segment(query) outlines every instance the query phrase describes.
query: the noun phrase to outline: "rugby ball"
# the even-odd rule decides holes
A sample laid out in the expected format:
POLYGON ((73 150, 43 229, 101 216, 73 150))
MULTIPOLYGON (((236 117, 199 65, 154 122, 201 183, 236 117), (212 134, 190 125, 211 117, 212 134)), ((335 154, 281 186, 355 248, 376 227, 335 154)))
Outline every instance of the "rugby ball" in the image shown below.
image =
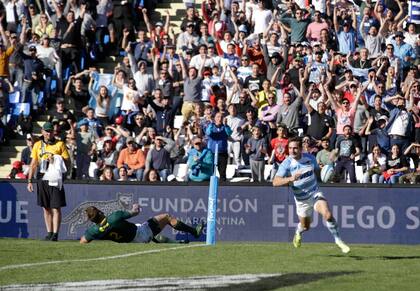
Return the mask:
POLYGON ((331 165, 325 165, 322 169, 320 173, 320 177, 322 182, 325 183, 330 182, 328 181, 332 178, 334 171, 334 167, 331 165))

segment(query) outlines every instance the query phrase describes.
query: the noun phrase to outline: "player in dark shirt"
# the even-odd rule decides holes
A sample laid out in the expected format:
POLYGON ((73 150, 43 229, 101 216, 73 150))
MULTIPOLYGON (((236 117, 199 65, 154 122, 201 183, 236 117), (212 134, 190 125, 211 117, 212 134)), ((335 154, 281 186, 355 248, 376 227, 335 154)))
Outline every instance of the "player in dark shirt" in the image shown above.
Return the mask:
POLYGON ((81 237, 80 242, 82 244, 88 243, 94 240, 111 240, 120 243, 138 242, 139 243, 148 243, 153 240, 164 228, 166 225, 170 225, 174 229, 192 234, 196 239, 201 235, 203 228, 203 223, 198 224, 195 228, 186 224, 166 213, 160 214, 152 218, 141 224, 135 224, 126 220, 139 214, 140 210, 139 204, 133 204, 132 211, 116 211, 107 216, 100 210, 93 206, 91 206, 86 209, 86 213, 89 220, 96 224, 86 230, 85 234, 81 237))

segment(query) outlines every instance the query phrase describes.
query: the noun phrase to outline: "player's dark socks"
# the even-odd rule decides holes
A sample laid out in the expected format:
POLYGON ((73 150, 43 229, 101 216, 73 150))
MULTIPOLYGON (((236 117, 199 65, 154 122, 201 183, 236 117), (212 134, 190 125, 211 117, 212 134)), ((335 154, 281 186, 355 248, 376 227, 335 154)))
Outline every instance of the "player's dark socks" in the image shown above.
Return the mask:
POLYGON ((189 233, 196 237, 198 237, 199 235, 197 236, 197 232, 196 228, 190 226, 186 224, 179 220, 178 220, 176 224, 172 227, 175 229, 180 231, 189 233))
POLYGON ((58 233, 53 233, 51 239, 51 241, 58 241, 58 233))
POLYGON ((47 236, 45 236, 44 240, 46 241, 50 241, 53 235, 53 232, 48 232, 47 236))

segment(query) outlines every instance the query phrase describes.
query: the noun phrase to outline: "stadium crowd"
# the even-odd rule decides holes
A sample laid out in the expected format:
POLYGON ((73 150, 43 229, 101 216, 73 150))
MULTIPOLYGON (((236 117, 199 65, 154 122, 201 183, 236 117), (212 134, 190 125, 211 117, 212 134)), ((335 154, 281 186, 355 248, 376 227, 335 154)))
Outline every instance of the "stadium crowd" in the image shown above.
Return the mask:
POLYGON ((236 176, 250 175, 252 181, 272 180, 279 164, 287 157, 288 138, 300 135, 303 139, 304 151, 315 155, 322 169, 323 182, 406 183, 420 183, 420 133, 419 46, 420 0, 353 0, 272 1, 262 0, 203 0, 200 10, 196 9, 195 0, 185 0, 186 14, 182 21, 180 34, 173 33, 169 11, 157 23, 150 20, 157 1, 107 0, 58 0, 46 1, 2 0, 0 4, 0 144, 6 144, 16 135, 26 136, 27 144, 20 162, 14 162, 11 177, 24 178, 30 161, 30 152, 34 141, 33 126, 40 115, 48 112, 49 120, 42 130, 53 129, 56 136, 65 142, 70 153, 72 165, 68 172, 68 179, 131 180, 156 182, 177 179, 182 167, 191 181, 206 181, 212 174, 216 146, 218 150, 218 170, 223 181, 232 176, 228 172, 233 170, 236 176), (114 61, 114 74, 108 74, 99 66, 111 56, 114 61))

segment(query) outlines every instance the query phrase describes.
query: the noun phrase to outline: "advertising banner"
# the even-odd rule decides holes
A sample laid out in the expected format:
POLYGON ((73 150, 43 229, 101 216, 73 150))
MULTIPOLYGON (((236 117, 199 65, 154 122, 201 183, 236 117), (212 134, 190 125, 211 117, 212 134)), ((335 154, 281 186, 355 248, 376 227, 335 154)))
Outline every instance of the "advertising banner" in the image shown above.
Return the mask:
MULTIPOLYGON (((90 224, 86 219, 84 211, 88 206, 94 205, 106 214, 123 209, 130 210, 133 203, 140 203, 141 213, 130 221, 140 223, 157 214, 168 213, 188 223, 195 224, 207 218, 208 186, 182 185, 129 185, 107 184, 65 184, 67 206, 62 208, 63 220, 60 232, 60 239, 79 239, 90 224)), ((351 243, 390 243, 413 244, 420 243, 420 201, 418 188, 365 188, 361 186, 352 188, 344 187, 327 187, 321 188, 329 203, 334 216, 338 222, 343 239, 351 243)), ((298 220, 292 194, 288 187, 275 188, 268 185, 250 185, 248 186, 220 186, 219 190, 216 227, 216 241, 291 241, 298 220)), ((42 210, 37 204, 36 193, 28 193, 25 183, 0 182, 0 237, 41 238, 46 235, 42 210)), ((304 242, 325 242, 333 240, 319 215, 314 214, 313 218, 312 229, 304 234, 304 242)), ((163 234, 173 238, 194 240, 193 238, 168 228, 163 234)), ((198 240, 205 241, 205 234, 198 240)))

